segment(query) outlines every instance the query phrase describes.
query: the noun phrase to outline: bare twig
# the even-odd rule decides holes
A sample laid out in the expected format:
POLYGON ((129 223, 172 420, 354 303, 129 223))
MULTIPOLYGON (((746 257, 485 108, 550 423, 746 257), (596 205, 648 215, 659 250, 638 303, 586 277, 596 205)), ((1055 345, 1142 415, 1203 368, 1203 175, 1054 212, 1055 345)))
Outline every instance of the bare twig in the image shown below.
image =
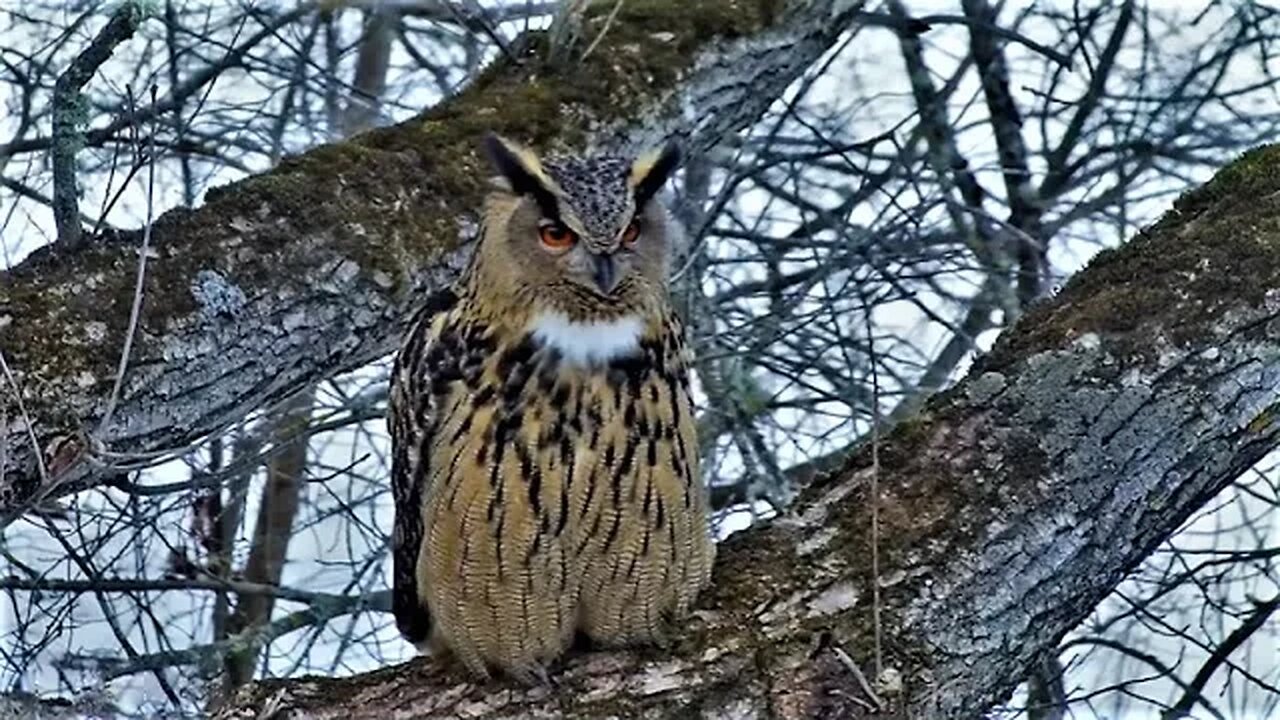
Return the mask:
MULTIPOLYGON (((2 349, 0 349, 0 369, 14 397, 20 418, 32 447, 32 453, 42 487, 48 487, 50 478, 43 458, 43 454, 38 439, 35 434, 35 425, 25 406, 21 388, 6 360, 2 349)), ((5 430, 5 436, 0 437, 0 442, 7 442, 7 434, 8 430, 6 425, 5 430)), ((5 467, 0 464, 0 474, 5 467)))
POLYGON ((123 2, 88 47, 76 57, 55 83, 52 102, 53 130, 51 160, 54 187, 53 204, 59 242, 70 248, 80 246, 83 237, 79 209, 79 192, 75 162, 76 154, 85 141, 79 129, 86 124, 88 109, 80 91, 96 71, 110 56, 117 45, 131 37, 146 18, 143 2, 123 2))
POLYGON ((595 38, 583 53, 582 58, 585 59, 590 56, 594 50, 604 38, 622 7, 624 0, 617 0, 617 1, 607 17, 602 28, 595 38))
POLYGON ((382 590, 367 596, 336 596, 331 600, 316 601, 308 608, 282 616, 265 625, 249 628, 222 641, 175 650, 138 655, 129 659, 84 658, 68 657, 62 662, 67 665, 90 665, 103 671, 105 677, 110 679, 141 672, 156 672, 167 668, 188 665, 208 667, 224 656, 262 645, 295 630, 324 623, 339 616, 372 608, 390 608, 390 590, 382 590))
POLYGON ((831 649, 839 661, 853 676, 860 687, 874 705, 877 712, 882 712, 886 709, 886 705, 869 682, 860 668, 850 655, 839 646, 833 645, 831 649))
POLYGON ((1268 601, 1256 602, 1253 612, 1215 648, 1210 657, 1200 669, 1189 684, 1183 696, 1162 716, 1162 720, 1174 720, 1188 716, 1192 707, 1199 702, 1207 683, 1235 650, 1245 643, 1254 633, 1264 626, 1273 613, 1280 609, 1280 594, 1268 601))
MULTIPOLYGON (((354 600, 350 596, 310 591, 240 580, 223 579, 210 576, 191 578, 118 578, 104 577, 100 574, 90 579, 82 580, 64 580, 53 578, 24 578, 12 576, 0 578, 0 590, 16 590, 34 592, 84 593, 90 592, 129 593, 210 591, 217 592, 228 591, 243 595, 258 595, 307 604, 324 603, 347 603, 354 600)), ((379 605, 377 596, 366 599, 370 610, 389 610, 389 604, 379 605)))
MULTIPOLYGON (((113 386, 103 415, 96 432, 96 438, 102 439, 109 428, 112 417, 119 400, 142 308, 147 262, 149 254, 154 207, 155 173, 154 141, 155 137, 154 118, 149 140, 149 148, 146 160, 148 164, 148 183, 146 197, 146 216, 141 246, 139 252, 134 290, 129 320, 113 386)), ((151 89, 152 104, 154 104, 158 89, 153 85, 151 89)))

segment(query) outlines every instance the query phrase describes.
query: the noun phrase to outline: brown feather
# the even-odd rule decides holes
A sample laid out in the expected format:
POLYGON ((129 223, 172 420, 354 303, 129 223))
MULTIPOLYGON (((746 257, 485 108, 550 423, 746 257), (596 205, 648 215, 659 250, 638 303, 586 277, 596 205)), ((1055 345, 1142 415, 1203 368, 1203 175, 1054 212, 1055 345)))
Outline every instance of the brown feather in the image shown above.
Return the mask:
POLYGON ((660 271, 643 264, 616 299, 597 298, 568 280, 554 281, 554 266, 521 259, 527 222, 521 214, 538 213, 536 204, 513 194, 496 193, 486 205, 484 236, 452 304, 433 314, 423 313, 405 339, 393 377, 391 419, 396 512, 394 607, 405 636, 422 644, 426 631, 477 675, 497 669, 527 681, 537 681, 580 631, 602 645, 662 643, 672 620, 686 613, 709 578, 714 552, 709 532, 706 494, 701 482, 684 330, 671 309, 660 271), (638 351, 604 362, 581 364, 568 361, 530 333, 532 319, 548 310, 587 320, 627 315, 644 319, 638 351))

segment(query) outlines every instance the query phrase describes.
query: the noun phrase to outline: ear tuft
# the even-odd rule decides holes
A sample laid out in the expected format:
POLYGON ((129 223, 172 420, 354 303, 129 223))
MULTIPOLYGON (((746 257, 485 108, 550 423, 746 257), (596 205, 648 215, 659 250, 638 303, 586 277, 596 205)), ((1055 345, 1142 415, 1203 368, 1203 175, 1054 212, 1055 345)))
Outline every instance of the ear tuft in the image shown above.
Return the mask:
POLYGON ((648 152, 638 157, 632 165, 629 181, 634 190, 637 207, 642 207, 657 193, 678 167, 681 160, 681 151, 675 143, 669 143, 662 148, 648 152))
POLYGON ((530 195, 536 200, 548 217, 555 218, 557 204, 555 200, 557 186, 547 175, 537 155, 530 149, 494 133, 488 133, 484 139, 484 149, 494 167, 508 182, 512 191, 518 195, 530 195))

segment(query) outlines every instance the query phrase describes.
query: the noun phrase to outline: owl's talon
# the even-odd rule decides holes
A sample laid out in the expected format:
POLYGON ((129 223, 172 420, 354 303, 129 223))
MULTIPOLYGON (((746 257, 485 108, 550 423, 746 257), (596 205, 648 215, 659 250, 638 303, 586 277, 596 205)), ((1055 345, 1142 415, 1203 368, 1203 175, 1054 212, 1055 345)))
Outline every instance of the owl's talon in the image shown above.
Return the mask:
POLYGON ((550 688, 552 685, 549 675, 545 667, 541 665, 532 665, 523 667, 512 667, 507 669, 507 673, 514 679, 523 684, 529 687, 541 687, 550 688))

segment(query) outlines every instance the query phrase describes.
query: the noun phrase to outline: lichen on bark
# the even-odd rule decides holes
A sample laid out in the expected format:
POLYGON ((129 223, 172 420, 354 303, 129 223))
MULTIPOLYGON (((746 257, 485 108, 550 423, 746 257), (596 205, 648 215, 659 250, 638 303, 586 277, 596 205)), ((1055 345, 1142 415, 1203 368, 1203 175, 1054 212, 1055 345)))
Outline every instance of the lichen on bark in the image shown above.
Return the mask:
POLYGON ((898 425, 872 452, 864 446, 839 470, 811 484, 785 516, 735 535, 721 546, 713 584, 680 638, 668 649, 576 655, 558 670, 556 692, 469 683, 445 662, 421 660, 353 678, 269 681, 248 689, 220 717, 241 717, 268 696, 293 717, 449 717, 476 711, 494 717, 974 717, 1008 694, 1036 657, 1055 646, 1137 562, 1178 528, 1193 511, 1280 442, 1274 410, 1280 402, 1280 233, 1270 221, 1280 213, 1269 147, 1246 156, 1127 246, 1092 264, 1060 295, 1020 320, 958 386, 933 398, 920 415, 898 425), (877 710, 851 667, 875 680, 873 590, 880 590, 884 666, 895 682, 878 685, 884 705, 877 710), (1231 294, 1220 281, 1187 270, 1222 263, 1257 263, 1233 270, 1258 286, 1231 294), (1130 294, 1126 322, 1098 316, 1117 286, 1137 290, 1145 280, 1164 287, 1130 294), (880 576, 870 572, 873 474, 879 527, 880 576))
MULTIPOLYGON (((702 146, 756 118, 799 72, 833 42, 855 8, 842 2, 739 0, 716 3, 639 0, 626 3, 609 24, 612 2, 593 5, 582 28, 586 38, 601 39, 587 59, 552 67, 539 59, 540 35, 515 43, 516 58, 501 57, 467 89, 414 119, 287 159, 273 170, 210 191, 202 208, 169 210, 154 223, 140 326, 116 421, 88 443, 134 459, 155 458, 171 448, 180 448, 258 406, 278 401, 294 388, 386 354, 421 296, 453 278, 476 226, 475 216, 489 171, 476 152, 483 132, 502 131, 544 150, 637 149, 675 135, 702 146), (215 308, 204 305, 211 276, 244 302, 215 308)), ((101 414, 127 327, 139 232, 94 241, 77 250, 46 247, 0 275, 0 345, 15 373, 40 446, 56 436, 90 434, 101 414)), ((3 433, 8 466, 0 470, 0 526, 20 514, 38 487, 33 450, 24 426, 12 421, 3 433)), ((85 488, 101 476, 83 463, 58 478, 59 494, 85 488)), ((4 417, 19 417, 14 389, 6 384, 0 395, 4 417)))
POLYGON ((1123 352, 1156 353, 1214 331, 1213 323, 1225 308, 1243 298, 1255 303, 1277 287, 1280 276, 1280 179, 1280 145, 1269 145, 1251 150, 1218 172, 1209 182, 1182 195, 1158 222, 1119 247, 1101 252, 1087 265, 1090 272, 1075 275, 1056 297, 1039 302, 1029 312, 1052 320, 1038 325, 1037 335, 1006 336, 987 359, 987 366, 997 369, 1008 357, 1090 333, 1115 336, 1143 325, 1164 326, 1166 333, 1152 343, 1148 337, 1123 352), (1213 243, 1200 242, 1205 235, 1215 238, 1213 243))

